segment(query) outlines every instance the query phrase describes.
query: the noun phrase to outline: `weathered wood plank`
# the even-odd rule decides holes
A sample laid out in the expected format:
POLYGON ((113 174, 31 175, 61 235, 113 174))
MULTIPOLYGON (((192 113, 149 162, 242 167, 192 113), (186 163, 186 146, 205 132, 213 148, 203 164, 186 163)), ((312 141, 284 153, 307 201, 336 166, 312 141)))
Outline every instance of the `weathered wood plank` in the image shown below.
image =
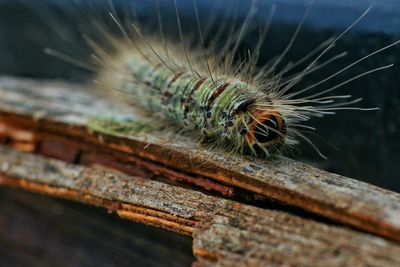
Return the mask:
POLYGON ((16 187, 104 207, 125 218, 164 228, 193 236, 193 251, 198 260, 197 264, 201 266, 217 265, 228 266, 275 266, 309 266, 311 262, 313 266, 400 266, 400 247, 397 243, 342 227, 328 225, 278 211, 262 209, 237 202, 207 195, 203 193, 150 180, 71 164, 30 154, 23 153, 0 147, 0 184, 16 187))
MULTIPOLYGON (((233 157, 217 151, 210 151, 193 143, 189 138, 178 136, 170 137, 164 133, 139 134, 134 136, 91 133, 86 127, 89 119, 98 114, 122 114, 137 117, 128 106, 120 104, 116 105, 96 95, 89 90, 60 83, 47 83, 28 80, 19 80, 4 77, 0 81, 0 136, 10 145, 24 151, 36 151, 56 157, 65 156, 65 161, 78 162, 83 158, 92 158, 91 164, 108 165, 98 159, 111 154, 112 158, 119 157, 118 164, 136 162, 136 170, 142 170, 149 175, 156 169, 156 173, 163 174, 166 179, 175 180, 191 185, 199 186, 227 196, 235 196, 238 189, 245 190, 250 195, 258 194, 324 216, 328 218, 393 240, 400 241, 400 195, 371 185, 338 175, 326 172, 286 158, 273 159, 262 161, 251 158, 233 157), (49 136, 56 138, 64 138, 62 142, 51 141, 48 145, 49 136), (59 155, 65 147, 73 148, 59 155), (68 142, 63 146, 58 146, 63 142, 68 142), (153 165, 147 165, 150 161, 153 165)), ((110 168, 120 169, 115 163, 110 168)))

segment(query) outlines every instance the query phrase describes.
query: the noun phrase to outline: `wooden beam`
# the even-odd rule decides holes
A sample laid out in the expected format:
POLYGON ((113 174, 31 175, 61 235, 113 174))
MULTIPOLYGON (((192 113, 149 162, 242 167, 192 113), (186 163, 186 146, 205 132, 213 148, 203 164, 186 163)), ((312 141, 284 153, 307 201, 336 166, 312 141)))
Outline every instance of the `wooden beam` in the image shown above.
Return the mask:
POLYGON ((275 200, 319 215, 331 220, 396 241, 400 241, 400 194, 345 177, 320 170, 299 162, 283 157, 277 159, 261 160, 250 158, 228 156, 224 152, 207 149, 194 143, 189 137, 165 134, 165 132, 155 132, 133 135, 111 132, 107 133, 93 132, 87 127, 90 120, 98 114, 130 116, 133 120, 138 117, 128 105, 116 104, 95 94, 90 88, 54 82, 45 82, 7 78, 1 78, 0 83, 0 140, 18 150, 36 152, 68 161, 82 164, 101 165, 128 173, 150 178, 156 174, 161 180, 210 191, 210 193, 236 199, 244 202, 262 197, 275 200))

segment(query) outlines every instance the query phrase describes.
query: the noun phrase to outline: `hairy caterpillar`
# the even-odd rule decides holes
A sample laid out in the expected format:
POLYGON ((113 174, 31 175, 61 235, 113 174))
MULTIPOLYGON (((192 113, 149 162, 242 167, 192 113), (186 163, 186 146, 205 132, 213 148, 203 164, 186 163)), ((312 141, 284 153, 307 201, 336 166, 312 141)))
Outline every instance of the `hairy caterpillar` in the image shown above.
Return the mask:
MULTIPOLYGON (((312 5, 310 3, 290 42, 278 58, 261 67, 257 66, 257 61, 261 44, 268 32, 268 19, 265 26, 260 32, 260 37, 253 51, 247 52, 238 60, 238 48, 249 26, 249 20, 254 14, 254 8, 256 4, 252 4, 244 23, 237 28, 221 25, 220 30, 229 30, 231 37, 221 46, 206 44, 195 1, 193 5, 197 23, 195 31, 199 38, 197 46, 189 46, 183 35, 180 19, 181 15, 176 2, 170 1, 175 7, 178 40, 168 40, 163 32, 163 24, 158 13, 159 34, 146 35, 134 21, 125 25, 116 13, 111 2, 110 7, 110 18, 119 34, 113 34, 98 24, 94 24, 98 34, 103 36, 108 42, 107 48, 103 47, 93 37, 85 36, 86 41, 93 51, 93 62, 79 62, 53 50, 48 50, 49 53, 98 72, 97 82, 103 87, 125 92, 129 101, 146 110, 154 117, 178 128, 215 146, 239 154, 251 154, 257 156, 268 156, 279 151, 281 147, 290 147, 295 145, 302 139, 314 146, 301 130, 310 129, 305 123, 312 118, 334 113, 338 109, 360 109, 351 106, 362 99, 347 100, 350 95, 328 95, 335 89, 355 79, 392 66, 386 65, 360 74, 335 86, 319 91, 312 91, 316 87, 369 57, 399 43, 396 42, 371 53, 315 84, 296 91, 291 90, 306 76, 346 54, 342 53, 323 60, 322 59, 341 37, 349 31, 369 10, 365 12, 338 37, 328 40, 295 63, 281 67, 281 62, 293 44, 312 5), (307 62, 300 72, 289 74, 292 69, 307 62)), ((275 6, 271 5, 270 13, 274 14, 275 6)))

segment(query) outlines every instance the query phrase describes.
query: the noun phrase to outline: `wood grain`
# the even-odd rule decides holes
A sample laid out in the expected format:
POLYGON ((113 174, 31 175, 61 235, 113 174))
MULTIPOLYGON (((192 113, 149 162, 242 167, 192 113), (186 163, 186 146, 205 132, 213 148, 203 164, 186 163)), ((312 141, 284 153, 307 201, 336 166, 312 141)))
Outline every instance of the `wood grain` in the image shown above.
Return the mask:
POLYGON ((229 200, 207 195, 203 193, 150 180, 118 173, 85 167, 39 156, 14 151, 0 146, 0 184, 69 199, 106 208, 124 218, 160 227, 180 233, 193 236, 193 251, 197 259, 196 265, 203 266, 217 265, 224 266, 274 266, 309 266, 311 262, 313 266, 396 266, 400 264, 400 244, 342 227, 328 225, 282 212, 258 208, 229 200))
POLYGON ((241 200, 254 199, 261 196, 278 201, 353 227, 396 241, 400 241, 400 195, 391 191, 338 175, 326 172, 287 158, 280 158, 261 161, 250 158, 228 156, 222 152, 208 149, 197 145, 188 137, 155 132, 132 136, 124 135, 112 135, 101 133, 93 133, 86 128, 89 120, 94 116, 101 114, 123 114, 137 119, 137 116, 128 105, 116 105, 98 96, 88 88, 53 82, 44 82, 6 78, 1 78, 0 83, 0 135, 3 141, 14 148, 24 151, 36 152, 62 159, 69 162, 81 163, 82 159, 89 159, 88 164, 94 165, 98 164, 132 174, 140 171, 142 177, 150 178, 155 172, 164 179, 204 190, 208 190, 212 193, 241 200), (107 156, 112 160, 101 161, 107 156), (132 164, 135 168, 126 168, 132 164))

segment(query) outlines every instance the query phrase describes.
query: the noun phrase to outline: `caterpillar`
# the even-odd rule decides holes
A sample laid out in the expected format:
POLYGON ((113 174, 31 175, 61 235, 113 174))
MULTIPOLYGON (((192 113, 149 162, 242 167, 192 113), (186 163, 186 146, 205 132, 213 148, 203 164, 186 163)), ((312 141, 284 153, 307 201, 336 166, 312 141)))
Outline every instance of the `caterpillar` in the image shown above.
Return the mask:
POLYGON ((216 41, 207 42, 205 32, 210 26, 202 26, 196 1, 192 1, 196 24, 197 44, 190 44, 184 35, 181 19, 182 15, 176 0, 169 3, 174 6, 177 34, 177 39, 170 38, 165 34, 158 1, 157 14, 158 33, 151 34, 144 32, 139 24, 132 18, 127 24, 120 18, 111 0, 108 15, 114 27, 112 32, 96 20, 92 22, 97 34, 106 40, 106 45, 100 43, 97 38, 84 33, 83 37, 92 51, 92 61, 83 62, 70 57, 57 50, 47 49, 47 53, 93 71, 97 73, 96 82, 100 87, 109 90, 123 92, 127 101, 143 111, 157 124, 173 126, 176 130, 200 140, 201 142, 234 154, 248 154, 258 157, 267 157, 281 152, 282 148, 292 148, 302 140, 310 144, 321 157, 325 157, 307 136, 302 131, 307 130, 315 130, 306 123, 313 118, 333 114, 338 110, 348 109, 361 110, 372 110, 376 108, 359 108, 354 106, 361 98, 352 99, 350 95, 335 95, 329 94, 338 88, 354 80, 378 71, 390 68, 393 64, 381 66, 357 75, 336 85, 319 91, 314 89, 370 57, 399 43, 398 41, 372 52, 314 84, 298 90, 293 90, 305 77, 344 56, 345 52, 323 59, 342 37, 368 14, 370 7, 363 13, 337 37, 328 39, 296 62, 282 66, 282 62, 294 43, 312 6, 313 0, 309 2, 302 18, 288 44, 280 55, 263 66, 258 65, 261 46, 265 40, 276 5, 271 4, 265 24, 259 31, 259 39, 252 50, 240 56, 239 47, 250 26, 251 19, 255 16, 257 3, 253 0, 243 23, 236 28, 223 21, 216 31, 216 41), (230 36, 221 46, 221 31, 229 31, 230 36), (298 71, 292 73, 298 66, 304 66, 298 71))

